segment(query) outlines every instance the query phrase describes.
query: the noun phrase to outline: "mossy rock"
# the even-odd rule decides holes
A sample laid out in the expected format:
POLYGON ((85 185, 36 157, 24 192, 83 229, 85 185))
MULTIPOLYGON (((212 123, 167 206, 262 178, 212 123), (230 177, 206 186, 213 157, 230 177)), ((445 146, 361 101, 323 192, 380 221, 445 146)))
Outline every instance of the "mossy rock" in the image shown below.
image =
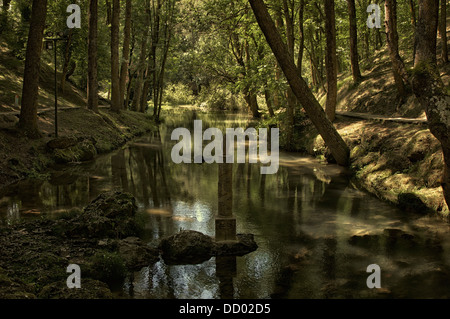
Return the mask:
POLYGON ((89 161, 93 159, 97 154, 97 150, 95 146, 93 141, 89 139, 83 139, 72 146, 65 148, 57 148, 53 150, 53 156, 56 163, 64 164, 64 163, 89 161))
POLYGON ((55 228, 55 232, 60 235, 75 237, 108 238, 123 238, 136 235, 140 232, 140 227, 135 218, 137 208, 135 198, 130 194, 119 192, 108 192, 100 195, 87 206, 82 213, 69 220, 59 220, 55 228))
POLYGON ((125 260, 123 259, 121 255, 115 252, 100 251, 88 259, 87 263, 82 269, 82 273, 85 273, 85 276, 98 280, 102 281, 109 284, 123 281, 127 274, 127 269, 125 260))
POLYGON ((113 296, 107 284, 98 280, 87 278, 81 278, 81 288, 68 288, 66 282, 67 281, 60 281, 54 282, 45 286, 38 294, 38 298, 45 299, 113 299, 113 296))

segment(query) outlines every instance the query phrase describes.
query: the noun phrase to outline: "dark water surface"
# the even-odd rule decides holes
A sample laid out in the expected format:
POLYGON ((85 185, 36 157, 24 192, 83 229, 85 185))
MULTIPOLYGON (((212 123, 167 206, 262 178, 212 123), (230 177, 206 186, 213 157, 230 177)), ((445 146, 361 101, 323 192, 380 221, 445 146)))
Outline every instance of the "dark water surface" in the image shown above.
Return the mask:
MULTIPOLYGON (((213 258, 203 264, 170 266, 161 261, 134 274, 117 294, 125 297, 144 298, 450 298, 450 226, 435 217, 408 214, 354 188, 344 169, 335 165, 324 165, 312 158, 292 153, 280 153, 280 170, 275 175, 260 175, 259 164, 233 164, 233 207, 238 233, 253 233, 260 248, 246 256, 233 258, 213 258), (378 264, 381 268, 381 289, 368 289, 366 267, 371 264, 378 264)), ((218 207, 217 198, 218 168, 216 164, 174 164, 169 156, 174 142, 169 139, 173 128, 181 126, 192 129, 193 120, 191 116, 167 122, 160 127, 160 132, 139 138, 114 153, 99 157, 94 162, 64 166, 51 172, 48 181, 26 180, 10 186, 0 193, 0 218, 3 223, 46 215, 51 216, 76 207, 81 208, 103 191, 118 189, 132 193, 136 198, 140 209, 149 215, 147 241, 154 244, 162 237, 176 233, 181 229, 192 229, 214 236, 214 219, 218 207)), ((233 115, 223 116, 199 115, 205 126, 223 128, 237 126, 245 128, 248 121, 246 117, 233 115)))

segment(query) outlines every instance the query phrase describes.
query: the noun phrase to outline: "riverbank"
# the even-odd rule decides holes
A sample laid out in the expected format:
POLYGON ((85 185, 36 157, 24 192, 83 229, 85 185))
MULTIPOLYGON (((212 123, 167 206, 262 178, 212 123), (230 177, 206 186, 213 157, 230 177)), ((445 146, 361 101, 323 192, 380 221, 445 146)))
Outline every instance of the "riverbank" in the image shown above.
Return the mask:
POLYGON ((38 116, 38 124, 43 137, 35 140, 22 136, 16 128, 17 119, 16 115, 0 115, 0 147, 2 151, 0 155, 0 188, 27 177, 45 177, 47 168, 57 163, 64 163, 91 160, 97 155, 106 153, 118 148, 133 138, 147 132, 157 130, 157 126, 149 115, 130 111, 123 111, 119 114, 103 107, 98 114, 82 108, 62 109, 58 114, 58 121, 59 127, 58 134, 59 138, 55 140, 54 129, 54 111, 46 112, 38 116))
MULTIPOLYGON (((449 218, 449 209, 445 201, 440 183, 443 172, 443 158, 440 144, 424 124, 408 124, 385 121, 373 121, 338 117, 335 123, 336 128, 351 150, 350 157, 351 162, 350 167, 353 174, 353 182, 355 187, 365 190, 383 200, 398 206, 402 209, 421 214, 434 213, 446 220, 449 218)), ((307 125, 302 128, 301 138, 297 147, 312 155, 320 158, 325 162, 333 163, 333 159, 323 141, 312 125, 307 125)))

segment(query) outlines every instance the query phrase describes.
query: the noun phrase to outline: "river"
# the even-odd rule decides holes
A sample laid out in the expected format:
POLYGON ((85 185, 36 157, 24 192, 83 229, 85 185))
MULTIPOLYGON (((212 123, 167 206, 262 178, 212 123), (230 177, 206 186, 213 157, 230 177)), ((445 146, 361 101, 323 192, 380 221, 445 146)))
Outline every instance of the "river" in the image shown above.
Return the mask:
MULTIPOLYGON (((450 298, 450 226, 436 217, 406 213, 354 187, 346 169, 332 164, 326 165, 311 157, 294 153, 280 152, 280 167, 276 175, 260 175, 259 164, 233 164, 233 212, 236 218, 237 233, 253 233, 259 247, 256 251, 242 257, 214 258, 198 265, 166 265, 163 260, 130 276, 114 294, 126 298, 377 298, 450 298), (366 281, 371 274, 366 268, 373 263, 380 266, 381 288, 368 288, 366 281)), ((148 215, 145 240, 151 244, 182 229, 196 230, 214 237, 214 219, 218 209, 217 197, 218 171, 217 164, 174 164, 169 153, 176 142, 170 140, 171 131, 177 127, 186 127, 192 130, 194 116, 209 127, 246 127, 250 120, 244 115, 191 115, 187 117, 168 116, 158 133, 149 134, 132 141, 113 153, 97 157, 95 161, 55 167, 49 172, 47 180, 27 179, 10 186, 0 192, 0 221, 4 223, 43 216, 55 216, 61 212, 84 206, 102 192, 117 189, 132 193, 136 198, 140 210, 148 215)))

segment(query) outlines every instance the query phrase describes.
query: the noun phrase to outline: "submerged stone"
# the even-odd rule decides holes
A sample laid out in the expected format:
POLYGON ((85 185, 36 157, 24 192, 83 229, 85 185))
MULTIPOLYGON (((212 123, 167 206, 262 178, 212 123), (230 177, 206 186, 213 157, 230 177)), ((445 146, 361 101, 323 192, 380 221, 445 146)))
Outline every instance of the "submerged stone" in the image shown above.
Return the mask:
POLYGON ((166 264, 196 264, 201 263, 209 259, 213 256, 214 241, 211 237, 199 232, 190 230, 184 230, 176 234, 161 240, 159 247, 162 252, 162 256, 166 264))
POLYGON ((257 249, 257 245, 252 234, 236 234, 237 241, 226 241, 216 242, 212 237, 196 231, 188 230, 184 230, 176 234, 161 240, 159 247, 162 253, 162 257, 167 264, 197 264, 208 260, 214 256, 242 256, 257 249))

